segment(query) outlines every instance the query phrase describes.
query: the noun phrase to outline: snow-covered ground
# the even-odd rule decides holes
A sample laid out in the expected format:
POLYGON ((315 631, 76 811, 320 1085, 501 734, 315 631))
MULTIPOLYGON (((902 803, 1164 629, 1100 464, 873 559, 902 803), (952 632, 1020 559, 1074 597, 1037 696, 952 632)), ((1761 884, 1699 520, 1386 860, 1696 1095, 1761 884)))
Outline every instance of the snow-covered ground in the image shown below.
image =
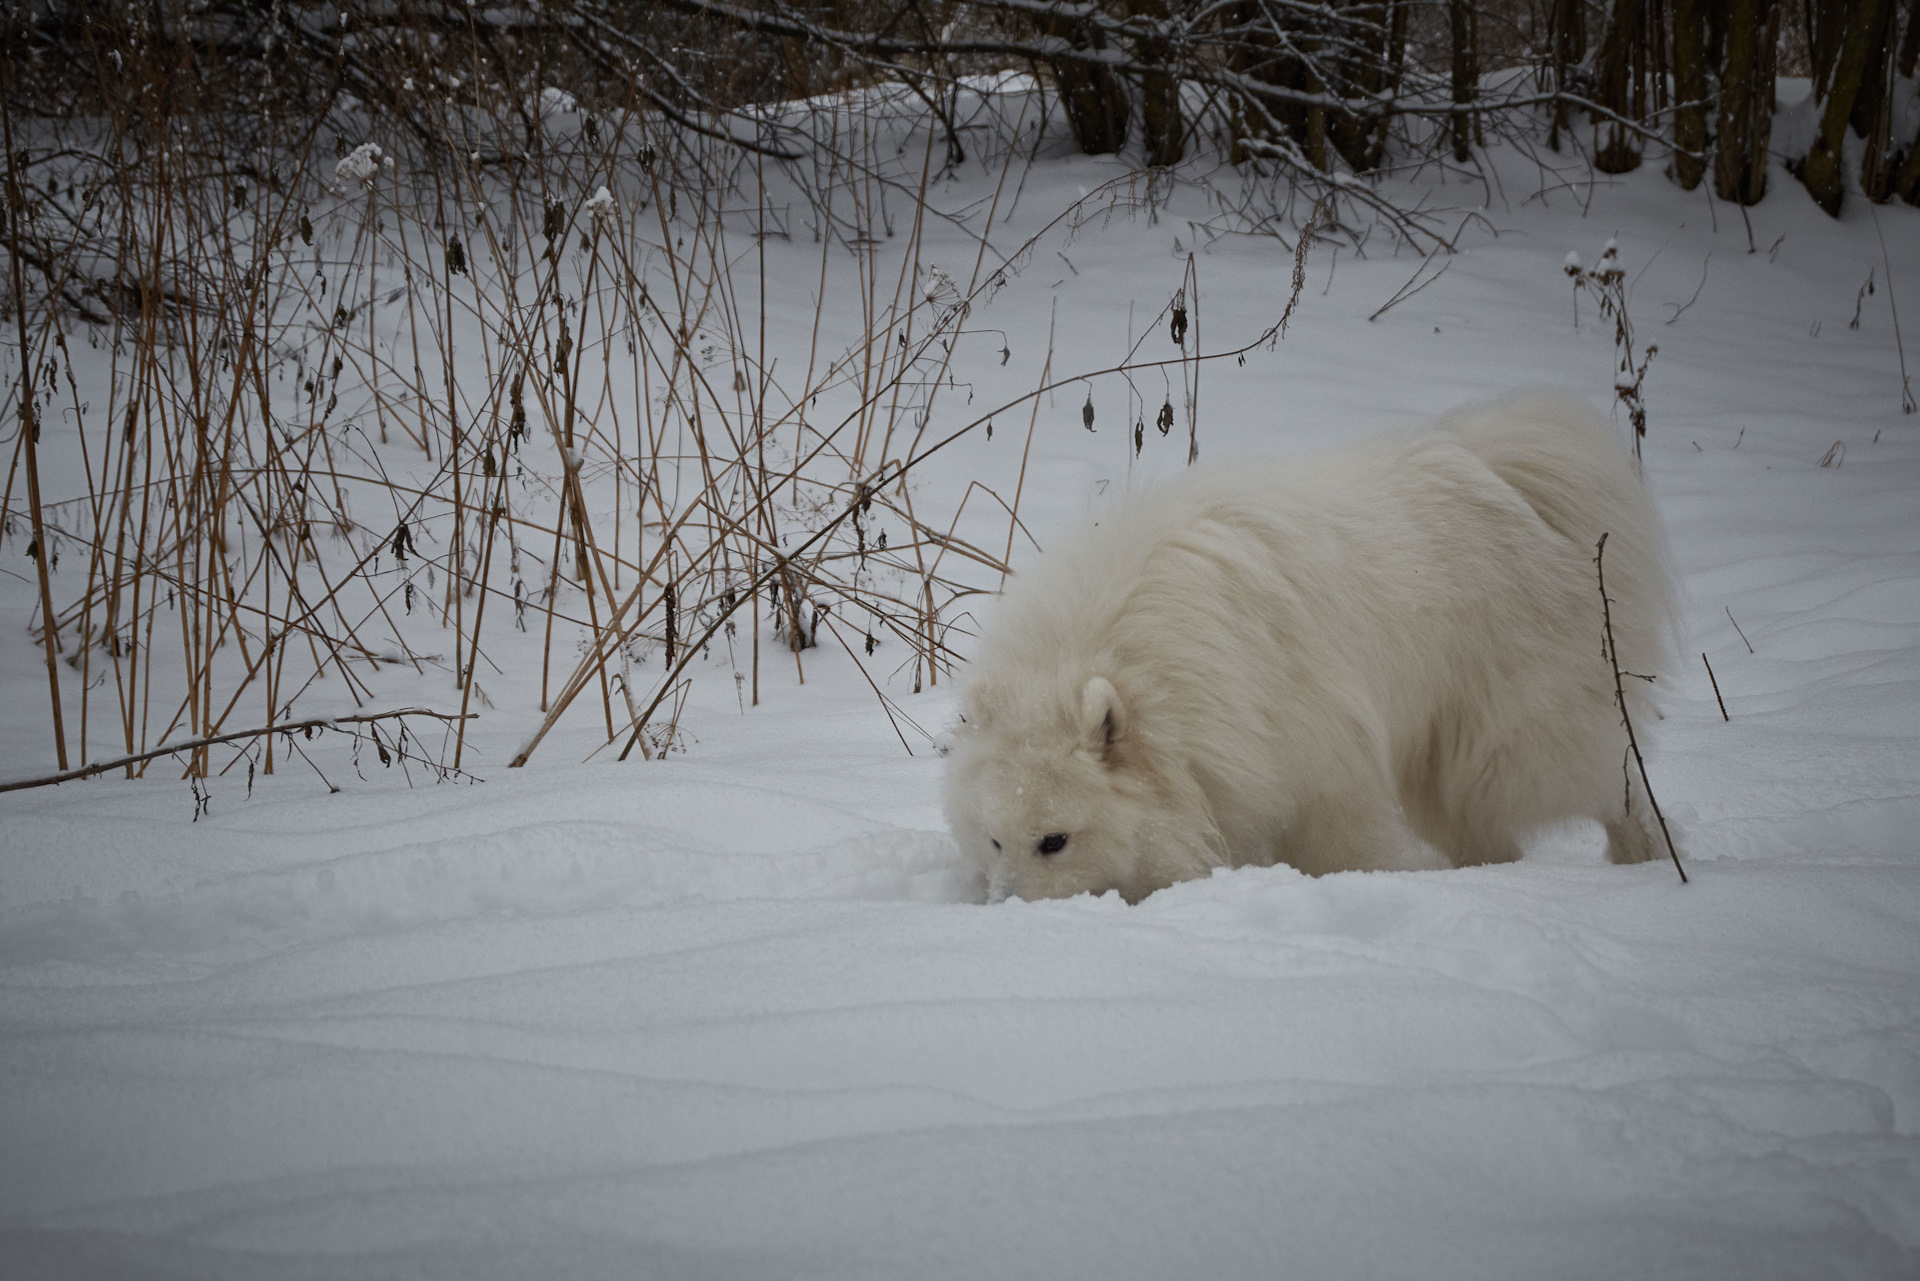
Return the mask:
MULTIPOLYGON (((807 684, 768 677, 762 707, 743 715, 724 677, 695 690, 687 753, 651 763, 592 760, 593 716, 521 772, 502 767, 533 722, 501 714, 478 722, 476 785, 407 783, 395 772, 220 781, 201 816, 182 782, 104 780, 0 796, 0 1276, 28 1277, 936 1277, 1907 1278, 1920 1272, 1920 418, 1902 416, 1892 300, 1904 303, 1909 366, 1920 372, 1920 210, 1852 204, 1830 223, 1781 170, 1751 221, 1654 173, 1562 185, 1508 154, 1489 188, 1429 176, 1394 189, 1466 224, 1443 277, 1370 321, 1419 265, 1417 255, 1314 251, 1302 304, 1278 348, 1203 373, 1199 443, 1209 457, 1296 453, 1407 425, 1459 402, 1544 382, 1610 402, 1613 335, 1583 298, 1578 330, 1562 261, 1618 237, 1640 340, 1654 342, 1645 461, 1684 579, 1687 661, 1671 675, 1651 769, 1690 869, 1605 866, 1597 830, 1552 832, 1512 867, 1308 879, 1286 868, 1235 871, 1151 896, 988 906, 943 829, 939 756, 904 723, 910 756, 853 665, 810 650, 807 684)), ((1010 385, 1033 386, 1054 322, 1060 370, 1111 365, 1181 281, 1203 201, 1189 187, 1157 219, 1112 217, 1039 249, 1022 277, 972 319, 1008 333, 1010 385)), ((1131 483, 1118 383, 1099 384, 1100 431, 1082 430, 1079 392, 1042 403, 1022 516, 1043 542, 1131 483)), ((1209 350, 1251 339, 1285 301, 1292 257, 1274 239, 1229 236, 1197 256, 1209 350)), ((16 591, 0 665, 9 776, 45 771, 44 687, 16 591)), ((1027 176, 1010 243, 1122 168, 1114 161, 1055 155, 1027 176)), ((773 263, 803 330, 820 259, 801 244, 773 263)), ((957 447, 926 483, 962 485, 988 450, 1018 450, 1020 428, 957 447)), ((932 735, 953 717, 948 683, 915 696, 903 672, 888 692, 932 735)), ((1132 482, 1179 466, 1186 444, 1149 426, 1132 482)), ((387 685, 393 705, 448 702, 445 673, 387 685)), ((935 196, 958 207, 992 189, 978 169, 935 196)), ((934 227, 931 258, 967 261, 966 240, 934 227)))

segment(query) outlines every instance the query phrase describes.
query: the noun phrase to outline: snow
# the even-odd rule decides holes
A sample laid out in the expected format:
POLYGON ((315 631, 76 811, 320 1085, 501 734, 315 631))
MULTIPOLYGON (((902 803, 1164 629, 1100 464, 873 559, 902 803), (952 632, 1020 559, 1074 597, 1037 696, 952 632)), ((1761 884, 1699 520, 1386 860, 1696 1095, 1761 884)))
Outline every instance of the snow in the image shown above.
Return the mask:
MULTIPOLYGON (((1920 295, 1920 211, 1891 205, 1828 222, 1780 168, 1751 224, 1655 172, 1556 188, 1507 155, 1494 188, 1424 177, 1394 190, 1468 221, 1452 271, 1369 322, 1420 258, 1317 248, 1285 341, 1204 373, 1200 443, 1209 456, 1285 455, 1412 424, 1449 404, 1546 381, 1610 403, 1611 327, 1573 327, 1561 265, 1598 246, 1626 272, 1635 324, 1661 348, 1647 384, 1646 474, 1669 524, 1686 599, 1686 641, 1649 766, 1689 868, 1605 866, 1597 830, 1552 831, 1511 867, 1307 878, 1285 868, 1236 871, 1125 904, 1113 897, 990 907, 943 828, 939 757, 905 724, 909 756, 852 664, 810 649, 806 682, 763 676, 763 706, 743 714, 723 672, 695 689, 684 750, 650 763, 585 758, 603 736, 578 712, 524 771, 503 768, 537 721, 516 710, 477 721, 472 786, 328 766, 337 795, 306 774, 216 779, 204 814, 176 779, 101 780, 0 795, 0 1272, 10 1277, 943 1277, 1904 1278, 1920 1272, 1920 425, 1899 412, 1899 362, 1884 288, 1847 327, 1870 267, 1920 295)), ((1034 385, 1058 299, 1055 371, 1105 368, 1140 333, 1178 286, 1208 202, 1190 186, 1161 214, 1087 223, 976 311, 980 397, 1034 385)), ((1122 384, 1042 400, 1022 515, 1041 542, 1186 457, 1178 431, 1133 460, 1122 384)), ((1196 258, 1206 349, 1248 341, 1284 304, 1293 256, 1272 239, 1228 236, 1196 258)), ((26 633, 28 589, 5 583, 3 775, 46 773, 44 675, 26 633)), ((1027 236, 1118 164, 1055 154, 1029 175, 1009 235, 1027 236)), ((805 354, 819 250, 769 239, 770 306, 805 354)), ((1014 420, 942 457, 930 493, 1021 456, 1014 420)), ((932 735, 953 719, 948 682, 921 693, 877 663, 891 698, 932 735)), ((390 705, 446 705, 450 683, 388 671, 390 705)), ((993 188, 977 167, 936 196, 957 210, 993 188)), ((936 228, 928 262, 971 262, 972 241, 936 228)), ((376 173, 370 143, 341 162, 342 179, 376 173)))
POLYGON ((350 183, 368 184, 378 175, 383 158, 382 148, 376 143, 364 143, 357 146, 335 165, 335 183, 344 186, 350 183))

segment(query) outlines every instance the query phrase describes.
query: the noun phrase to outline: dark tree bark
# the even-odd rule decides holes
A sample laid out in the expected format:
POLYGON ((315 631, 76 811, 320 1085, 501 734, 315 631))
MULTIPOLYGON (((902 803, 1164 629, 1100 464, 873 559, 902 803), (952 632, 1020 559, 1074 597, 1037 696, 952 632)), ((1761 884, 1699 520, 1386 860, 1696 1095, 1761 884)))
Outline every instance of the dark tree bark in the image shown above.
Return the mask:
MULTIPOLYGON (((1309 163, 1316 169, 1323 172, 1330 171, 1327 146, 1327 112, 1324 106, 1314 105, 1307 108, 1304 150, 1309 163)), ((1308 88, 1315 92, 1324 92, 1327 86, 1318 76, 1309 73, 1308 88)))
MULTIPOLYGON (((1399 92, 1406 63, 1409 14, 1412 6, 1410 0, 1390 0, 1386 34, 1386 63, 1381 91, 1392 96, 1399 92)), ((1382 113, 1375 127, 1367 168, 1377 168, 1384 158, 1392 117, 1390 113, 1382 113)))
MULTIPOLYGON (((1602 38, 1595 94, 1600 105, 1623 117, 1644 116, 1644 90, 1639 72, 1644 65, 1647 39, 1645 0, 1614 0, 1607 28, 1602 38)), ((1630 172, 1642 162, 1639 138, 1614 121, 1596 127, 1595 168, 1611 174, 1630 172), (1598 139, 1603 130, 1605 141, 1598 139)))
POLYGON ((1684 190, 1694 190, 1706 172, 1707 114, 1704 102, 1708 94, 1706 0, 1672 0, 1672 57, 1677 104, 1674 119, 1674 178, 1684 190))
MULTIPOLYGON (((1230 11, 1227 20, 1243 34, 1232 43, 1228 61, 1231 69, 1253 80, 1279 88, 1303 91, 1313 89, 1308 70, 1296 50, 1283 44, 1258 0, 1247 0, 1230 11)), ((1240 112, 1232 159, 1237 165, 1247 157, 1240 139, 1257 137, 1271 142, 1272 125, 1281 125, 1312 162, 1310 111, 1304 104, 1283 100, 1267 100, 1260 103, 1246 103, 1240 112)), ((1316 167, 1323 167, 1323 157, 1316 167)))
MULTIPOLYGON (((1549 54, 1553 71, 1553 87, 1556 92, 1567 92, 1571 87, 1571 76, 1585 58, 1586 48, 1584 6, 1583 0, 1549 0, 1549 54)), ((1564 101, 1557 101, 1554 105, 1548 145, 1558 152, 1560 135, 1569 129, 1568 106, 1564 101)))
MULTIPOLYGON (((1076 144, 1084 154, 1106 154, 1121 151, 1127 140, 1129 105, 1123 82, 1106 68, 1077 61, 1058 60, 1051 65, 1076 144)), ((1077 50, 1103 49, 1108 46, 1104 35, 1098 28, 1075 22, 1064 16, 1048 16, 1041 24, 1046 33, 1064 38, 1077 50)))
POLYGON ((1883 203, 1894 194, 1894 183, 1901 157, 1893 151, 1892 126, 1896 50, 1894 46, 1896 8, 1889 2, 1886 7, 1886 24, 1875 61, 1879 65, 1871 65, 1853 114, 1857 129, 1864 118, 1865 145, 1860 166, 1860 180, 1863 193, 1874 203, 1883 203), (1871 104, 1863 113, 1862 103, 1871 104))
MULTIPOLYGON (((1228 53, 1227 62, 1230 71, 1271 84, 1273 75, 1273 52, 1266 41, 1253 33, 1259 7, 1249 0, 1236 6, 1223 15, 1222 22, 1249 34, 1234 42, 1228 53)), ((1267 131, 1262 126, 1261 116, 1272 112, 1274 108, 1261 109, 1260 105, 1247 101, 1246 95, 1236 95, 1232 111, 1229 159, 1234 166, 1244 163, 1250 157, 1245 143, 1249 138, 1264 137, 1267 131)))
MULTIPOLYGON (((1156 69, 1141 75, 1141 105, 1143 140, 1147 149, 1147 164, 1155 166, 1175 165, 1183 156, 1185 127, 1180 97, 1180 79, 1171 70, 1157 70, 1171 65, 1174 51, 1164 35, 1157 34, 1135 42, 1135 56, 1138 61, 1156 69)), ((1129 11, 1135 17, 1164 20, 1170 16, 1167 0, 1130 0, 1129 11)))
MULTIPOLYGON (((1889 191, 1911 204, 1920 205, 1920 136, 1907 140, 1903 151, 1896 151, 1887 164, 1890 172, 1889 191)), ((1912 78, 1920 61, 1920 0, 1905 0, 1905 29, 1895 61, 1895 77, 1912 78)))
POLYGON ((1892 189, 1909 204, 1920 205, 1920 138, 1910 143, 1893 180, 1892 189))
MULTIPOLYGON (((1384 93, 1392 89, 1404 48, 1407 4, 1399 0, 1390 3, 1368 0, 1343 11, 1356 20, 1349 37, 1359 48, 1334 62, 1339 71, 1341 92, 1356 91, 1370 95, 1384 93)), ((1370 171, 1382 162, 1386 134, 1380 122, 1341 110, 1327 115, 1326 132, 1329 141, 1355 172, 1370 171)))
POLYGON ((1834 60, 1820 120, 1820 127, 1800 173, 1815 202, 1831 216, 1838 216, 1844 199, 1843 139, 1863 84, 1869 77, 1877 79, 1881 68, 1887 65, 1883 41, 1889 0, 1862 0, 1848 7, 1847 22, 1834 60))
POLYGON ((1814 94, 1818 100, 1824 100, 1842 41, 1851 0, 1802 0, 1814 94))
POLYGON ((1720 198, 1743 205, 1754 205, 1765 195, 1774 85, 1774 52, 1778 34, 1779 10, 1774 0, 1727 0, 1722 19, 1723 51, 1714 190, 1720 198))
POLYGON ((1881 14, 1878 32, 1869 36, 1867 64, 1848 120, 1855 135, 1864 138, 1869 137, 1875 129, 1882 114, 1882 108, 1892 94, 1892 59, 1896 53, 1898 6, 1893 0, 1878 0, 1881 14))
MULTIPOLYGON (((1451 78, 1452 100, 1457 107, 1472 103, 1477 94, 1479 74, 1477 52, 1473 38, 1471 0, 1448 0, 1451 52, 1451 78)), ((1461 163, 1469 160, 1473 133, 1471 112, 1459 111, 1451 120, 1454 158, 1461 163)))

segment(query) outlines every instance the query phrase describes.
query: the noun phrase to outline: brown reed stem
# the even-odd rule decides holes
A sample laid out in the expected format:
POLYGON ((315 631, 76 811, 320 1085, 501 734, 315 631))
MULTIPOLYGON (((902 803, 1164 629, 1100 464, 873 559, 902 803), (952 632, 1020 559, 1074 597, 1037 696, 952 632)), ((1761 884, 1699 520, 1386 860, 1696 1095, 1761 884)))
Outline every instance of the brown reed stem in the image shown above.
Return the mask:
MULTIPOLYGON (((20 191, 12 118, 8 95, 0 93, 0 122, 4 122, 4 138, 7 156, 6 200, 9 210, 7 225, 21 364, 17 406, 27 476, 28 502, 40 602, 45 666, 47 670, 50 707, 58 765, 63 771, 68 765, 64 718, 58 671, 58 624, 52 601, 49 564, 50 550, 44 519, 38 461, 39 426, 35 394, 20 240, 25 233, 21 225, 26 202, 20 191)), ((14 15, 7 18, 7 53, 11 61, 14 15)))

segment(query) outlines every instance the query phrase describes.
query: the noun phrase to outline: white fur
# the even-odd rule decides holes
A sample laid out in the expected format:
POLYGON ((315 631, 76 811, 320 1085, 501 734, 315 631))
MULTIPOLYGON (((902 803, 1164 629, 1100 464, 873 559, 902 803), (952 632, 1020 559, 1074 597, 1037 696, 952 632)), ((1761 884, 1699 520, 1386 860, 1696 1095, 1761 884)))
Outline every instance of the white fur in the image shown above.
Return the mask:
MULTIPOLYGON (((946 784, 948 817, 962 846, 985 867, 993 896, 1052 897, 1116 889, 1130 901, 1215 867, 1286 862, 1310 873, 1402 866, 1411 830, 1456 865, 1514 860, 1528 831, 1578 815, 1606 823, 1613 862, 1644 861, 1656 848, 1644 791, 1622 774, 1626 742, 1607 659, 1593 556, 1602 532, 1615 641, 1624 670, 1657 676, 1668 659, 1673 610, 1660 520, 1609 424, 1564 397, 1531 395, 1455 412, 1429 430, 1306 459, 1200 466, 1045 557, 1011 583, 969 675, 946 784), (1039 843, 1058 833, 1066 846, 1043 854, 1039 843)), ((1629 705, 1642 736, 1656 720, 1649 682, 1627 678, 1629 705)))

